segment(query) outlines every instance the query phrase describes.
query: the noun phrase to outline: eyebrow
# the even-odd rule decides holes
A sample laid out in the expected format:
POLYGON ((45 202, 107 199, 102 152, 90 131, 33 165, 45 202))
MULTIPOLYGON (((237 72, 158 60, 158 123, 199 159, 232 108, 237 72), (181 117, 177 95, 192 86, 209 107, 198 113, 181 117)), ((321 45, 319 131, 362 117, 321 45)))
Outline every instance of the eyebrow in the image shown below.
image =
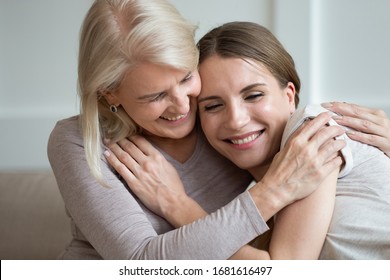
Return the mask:
MULTIPOLYGON (((247 86, 240 90, 240 94, 242 94, 256 87, 261 86, 266 86, 266 84, 264 83, 255 83, 247 86)), ((198 103, 199 103, 210 100, 217 99, 220 97, 214 95, 213 96, 203 97, 205 98, 200 98, 198 99, 198 103)))

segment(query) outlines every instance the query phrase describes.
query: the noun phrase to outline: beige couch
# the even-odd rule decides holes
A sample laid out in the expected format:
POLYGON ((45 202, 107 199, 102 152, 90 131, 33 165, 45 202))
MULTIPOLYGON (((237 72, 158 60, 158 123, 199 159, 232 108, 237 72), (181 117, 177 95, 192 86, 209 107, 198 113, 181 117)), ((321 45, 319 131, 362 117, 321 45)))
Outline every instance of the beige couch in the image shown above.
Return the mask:
POLYGON ((39 172, 0 172, 0 259, 4 260, 21 259, 31 260, 48 259, 56 259, 71 238, 69 218, 66 216, 64 204, 56 184, 55 178, 51 171, 41 171, 39 172))

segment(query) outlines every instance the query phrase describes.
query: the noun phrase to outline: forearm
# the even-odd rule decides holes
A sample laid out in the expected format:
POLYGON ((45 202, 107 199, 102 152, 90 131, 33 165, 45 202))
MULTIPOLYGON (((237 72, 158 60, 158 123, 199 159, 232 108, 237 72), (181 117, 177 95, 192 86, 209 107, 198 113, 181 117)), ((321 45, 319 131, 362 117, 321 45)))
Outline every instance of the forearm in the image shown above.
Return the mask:
POLYGON ((283 208, 287 205, 292 202, 291 198, 274 184, 268 183, 269 182, 260 181, 253 187, 248 191, 250 194, 258 210, 265 221, 267 221, 283 208))
POLYGON ((75 223, 82 234, 81 239, 90 243, 97 252, 105 259, 226 259, 236 252, 241 247, 257 236, 268 230, 267 226, 262 220, 248 194, 244 193, 217 211, 195 222, 174 230, 159 216, 145 210, 140 203, 103 161, 102 165, 104 178, 111 187, 103 187, 99 185, 90 173, 85 157, 82 138, 79 134, 79 130, 77 120, 58 125, 51 135, 48 145, 48 155, 66 206, 75 223), (212 234, 216 238, 209 238, 212 234))
POLYGON ((165 218, 170 224, 176 228, 189 224, 204 217, 209 214, 195 201, 191 198, 185 195, 180 195, 172 198, 172 200, 163 207, 162 211, 165 218))
POLYGON ((270 260, 270 254, 266 251, 257 249, 249 245, 245 245, 238 251, 232 256, 228 259, 233 260, 270 260))

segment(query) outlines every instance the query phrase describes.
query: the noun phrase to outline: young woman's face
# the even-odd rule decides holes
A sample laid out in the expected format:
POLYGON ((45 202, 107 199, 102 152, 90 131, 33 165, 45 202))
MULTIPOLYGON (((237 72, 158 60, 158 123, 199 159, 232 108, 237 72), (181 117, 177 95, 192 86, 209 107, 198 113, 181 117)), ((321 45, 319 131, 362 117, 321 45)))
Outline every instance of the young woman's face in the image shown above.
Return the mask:
POLYGON ((289 82, 286 88, 282 88, 272 74, 264 66, 249 60, 234 58, 222 58, 215 55, 205 60, 199 67, 202 84, 201 94, 198 99, 198 103, 202 127, 209 142, 214 148, 241 168, 246 169, 256 168, 260 165, 268 165, 279 150, 282 134, 287 121, 291 113, 295 111, 294 97, 295 93, 295 86, 289 82))
POLYGON ((185 137, 192 131, 195 125, 197 106, 196 97, 199 95, 201 86, 199 74, 197 70, 190 72, 182 71, 165 66, 158 65, 147 63, 142 63, 134 69, 128 72, 121 84, 119 89, 114 95, 117 101, 124 109, 132 119, 136 123, 147 132, 156 136, 167 138, 178 139, 185 137))

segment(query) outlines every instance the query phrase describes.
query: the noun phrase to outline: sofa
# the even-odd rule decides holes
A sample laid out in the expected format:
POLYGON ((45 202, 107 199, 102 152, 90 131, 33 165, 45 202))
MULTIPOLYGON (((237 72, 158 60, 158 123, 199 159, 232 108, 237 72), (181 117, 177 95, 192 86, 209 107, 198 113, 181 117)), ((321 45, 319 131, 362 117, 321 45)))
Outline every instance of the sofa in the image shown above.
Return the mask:
POLYGON ((33 172, 0 172, 0 259, 5 260, 49 260, 56 259, 71 239, 70 220, 65 211, 64 203, 58 189, 53 173, 50 171, 35 171, 33 172))

